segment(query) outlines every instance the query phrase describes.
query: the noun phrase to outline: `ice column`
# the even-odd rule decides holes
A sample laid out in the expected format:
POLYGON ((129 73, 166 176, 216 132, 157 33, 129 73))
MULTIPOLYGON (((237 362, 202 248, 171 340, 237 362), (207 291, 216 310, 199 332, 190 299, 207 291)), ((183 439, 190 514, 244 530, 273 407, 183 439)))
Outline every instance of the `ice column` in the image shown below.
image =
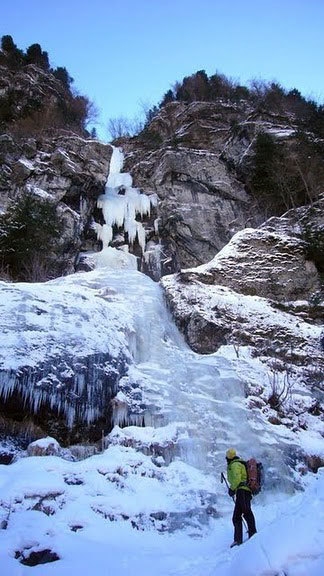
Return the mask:
POLYGON ((145 231, 143 225, 135 219, 138 214, 142 218, 146 215, 150 215, 151 206, 156 205, 157 201, 156 195, 148 196, 142 193, 136 188, 132 188, 132 178, 130 174, 121 172, 123 165, 124 157, 120 148, 113 147, 113 152, 110 164, 110 169, 104 194, 99 197, 97 205, 102 209, 104 221, 104 226, 97 224, 97 236, 102 241, 103 249, 108 247, 113 238, 113 226, 115 225, 123 229, 128 235, 128 241, 130 245, 137 239, 143 253, 145 249, 145 231))

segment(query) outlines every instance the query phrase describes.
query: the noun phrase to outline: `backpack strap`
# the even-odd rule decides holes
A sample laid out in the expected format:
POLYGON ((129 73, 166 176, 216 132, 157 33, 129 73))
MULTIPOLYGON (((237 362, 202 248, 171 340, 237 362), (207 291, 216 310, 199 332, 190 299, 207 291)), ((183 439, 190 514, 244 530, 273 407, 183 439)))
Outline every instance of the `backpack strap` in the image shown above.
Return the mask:
POLYGON ((239 462, 244 465, 246 471, 246 475, 247 477, 246 481, 242 481, 238 486, 238 488, 246 487, 249 488, 248 485, 248 473, 246 461, 239 459, 239 462))

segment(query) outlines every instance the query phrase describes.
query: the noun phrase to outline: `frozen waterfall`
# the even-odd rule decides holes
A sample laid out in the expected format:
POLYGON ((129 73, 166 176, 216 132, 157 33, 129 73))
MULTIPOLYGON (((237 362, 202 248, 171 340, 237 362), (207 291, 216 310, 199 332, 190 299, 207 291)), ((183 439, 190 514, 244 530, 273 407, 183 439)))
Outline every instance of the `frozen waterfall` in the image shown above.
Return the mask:
MULTIPOLYGON (((130 175, 121 173, 123 158, 120 149, 114 148, 106 190, 100 201, 106 224, 102 233, 105 268, 102 278, 119 297, 124 299, 132 313, 134 329, 128 335, 129 347, 134 363, 127 376, 120 380, 119 396, 124 402, 122 409, 115 412, 115 424, 129 425, 142 423, 146 425, 161 426, 171 423, 177 423, 186 429, 187 436, 181 444, 182 455, 189 463, 214 473, 224 469, 224 453, 229 446, 235 446, 242 457, 254 456, 271 465, 274 472, 272 478, 276 481, 276 469, 281 470, 282 482, 284 481, 283 449, 279 447, 279 443, 264 430, 264 426, 244 403, 244 384, 237 376, 230 361, 216 354, 201 356, 190 350, 172 320, 166 307, 160 285, 135 269, 132 260, 127 260, 123 251, 108 247, 113 224, 123 225, 132 238, 135 233, 135 213, 143 214, 150 209, 150 200, 131 187, 132 181, 130 175), (119 194, 122 186, 125 193, 119 194)), ((140 243, 144 247, 144 239, 137 228, 140 243)))

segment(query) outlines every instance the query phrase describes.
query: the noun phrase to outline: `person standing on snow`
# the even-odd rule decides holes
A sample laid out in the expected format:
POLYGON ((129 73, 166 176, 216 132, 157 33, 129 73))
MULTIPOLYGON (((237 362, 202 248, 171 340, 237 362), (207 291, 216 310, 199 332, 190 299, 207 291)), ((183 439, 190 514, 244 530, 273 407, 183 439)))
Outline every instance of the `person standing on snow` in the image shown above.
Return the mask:
POLYGON ((234 540, 231 547, 242 544, 243 540, 242 517, 243 516, 247 522, 249 538, 256 533, 256 527, 254 515, 251 509, 251 504, 252 494, 250 489, 247 485, 247 473, 245 464, 238 457, 235 449, 231 448, 226 451, 227 471, 227 478, 229 486, 229 495, 234 498, 235 495, 235 505, 232 520, 234 527, 234 540))

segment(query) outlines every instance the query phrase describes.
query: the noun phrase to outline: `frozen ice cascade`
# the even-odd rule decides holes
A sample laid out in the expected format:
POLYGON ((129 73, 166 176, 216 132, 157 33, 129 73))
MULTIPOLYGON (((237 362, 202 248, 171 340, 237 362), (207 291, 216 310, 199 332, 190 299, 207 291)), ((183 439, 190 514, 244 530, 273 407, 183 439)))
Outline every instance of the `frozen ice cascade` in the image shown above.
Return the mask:
POLYGON ((142 223, 136 220, 136 215, 144 216, 150 214, 151 206, 157 204, 157 198, 155 194, 148 196, 137 189, 132 187, 132 178, 130 174, 121 172, 123 165, 124 156, 120 148, 113 147, 109 174, 105 189, 105 193, 99 197, 97 205, 102 209, 104 221, 103 225, 97 224, 97 232, 98 238, 102 241, 103 249, 108 247, 113 237, 113 225, 123 229, 128 236, 128 243, 131 244, 137 239, 143 253, 145 249, 145 231, 142 223))
POLYGON ((280 431, 265 425, 258 414, 248 408, 245 402, 244 383, 237 375, 233 363, 219 354, 199 355, 189 348, 174 323, 165 304, 161 285, 137 270, 137 259, 125 249, 117 249, 108 245, 114 223, 124 227, 130 238, 138 238, 143 249, 145 245, 143 230, 135 215, 149 212, 152 200, 133 188, 130 174, 122 174, 123 156, 121 150, 114 147, 106 190, 100 201, 106 224, 99 230, 103 241, 102 251, 96 254, 96 268, 92 271, 73 274, 41 284, 0 284, 3 295, 0 305, 2 321, 0 396, 3 400, 15 392, 34 413, 47 404, 56 409, 71 428, 77 417, 83 423, 96 423, 107 410, 112 394, 106 383, 108 371, 113 388, 113 424, 125 427, 138 426, 173 427, 175 433, 170 445, 170 454, 179 456, 188 463, 214 473, 224 469, 224 452, 230 446, 235 446, 243 457, 255 456, 273 471, 266 479, 280 489, 291 484, 287 467, 283 463, 293 448, 280 431), (50 368, 39 381, 43 362, 50 368))
POLYGON ((104 259, 99 262, 100 269, 105 264, 105 281, 118 295, 126 300, 128 308, 132 310, 134 330, 129 334, 129 346, 134 362, 127 375, 120 380, 114 416, 114 424, 123 426, 141 424, 158 427, 173 423, 183 431, 180 444, 181 457, 191 464, 208 471, 224 468, 224 452, 228 446, 234 446, 243 454, 252 454, 266 463, 271 462, 273 472, 272 481, 276 482, 276 469, 280 470, 281 484, 286 480, 289 485, 287 468, 283 464, 283 444, 264 430, 264 425, 244 404, 244 384, 237 376, 231 364, 227 359, 215 354, 202 356, 193 352, 187 345, 175 325, 166 307, 161 286, 135 269, 132 259, 125 260, 125 252, 106 246, 111 234, 111 227, 114 222, 124 223, 135 237, 134 216, 136 211, 143 213, 149 209, 149 200, 141 198, 139 192, 131 189, 131 175, 120 173, 123 162, 122 151, 114 148, 105 196, 100 200, 107 228, 102 232, 104 259), (123 185, 126 190, 125 196, 118 197, 117 189, 123 185))

